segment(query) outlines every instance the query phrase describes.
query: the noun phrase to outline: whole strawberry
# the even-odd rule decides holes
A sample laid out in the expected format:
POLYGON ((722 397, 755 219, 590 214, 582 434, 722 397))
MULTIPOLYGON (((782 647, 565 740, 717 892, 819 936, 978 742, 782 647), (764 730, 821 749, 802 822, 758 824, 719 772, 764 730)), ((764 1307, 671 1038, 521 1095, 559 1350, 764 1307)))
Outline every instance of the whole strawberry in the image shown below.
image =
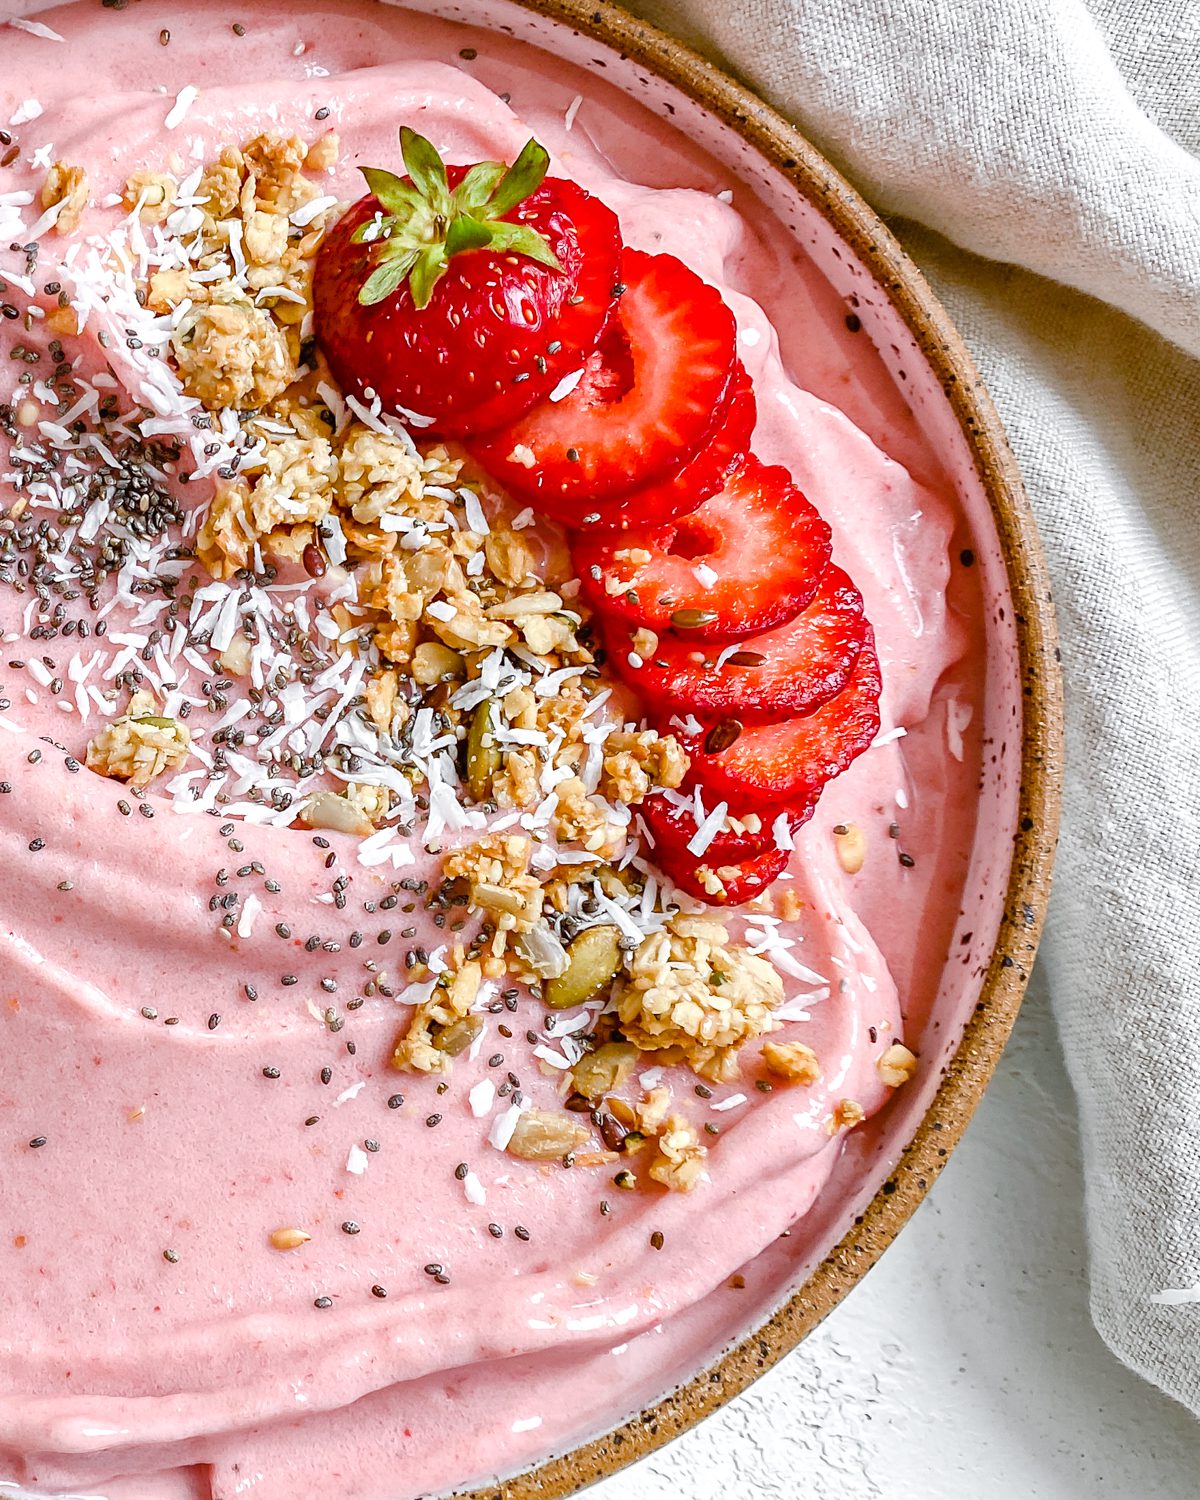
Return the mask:
POLYGON ((371 192, 354 204, 323 241, 314 274, 314 308, 317 340, 336 379, 352 395, 377 395, 385 409, 446 437, 481 433, 511 421, 550 393, 592 350, 613 306, 621 244, 616 218, 605 205, 572 182, 545 177, 549 155, 531 138, 511 166, 492 161, 448 169, 431 143, 405 126, 399 134, 407 178, 379 168, 362 169, 371 192))

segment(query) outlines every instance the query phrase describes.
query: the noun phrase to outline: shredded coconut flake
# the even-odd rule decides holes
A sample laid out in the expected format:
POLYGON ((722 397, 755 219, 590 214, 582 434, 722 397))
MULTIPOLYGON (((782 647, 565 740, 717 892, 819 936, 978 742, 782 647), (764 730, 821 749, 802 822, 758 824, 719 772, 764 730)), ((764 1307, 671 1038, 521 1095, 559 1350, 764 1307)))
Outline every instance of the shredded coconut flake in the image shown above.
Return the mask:
POLYGON ((43 113, 43 107, 36 98, 28 98, 23 101, 10 118, 8 123, 13 126, 19 126, 30 122, 40 117, 43 113))
POLYGON ((552 402, 560 402, 576 388, 582 378, 584 372, 582 368, 565 375, 551 391, 548 399, 552 402))
POLYGON ((1165 1288, 1159 1292, 1150 1295, 1147 1300, 1153 1304, 1172 1306, 1200 1303, 1200 1284, 1189 1288, 1165 1288))
POLYGON ((517 1123, 523 1111, 523 1107, 514 1102, 500 1115, 495 1118, 489 1133, 489 1143, 498 1150, 502 1151, 506 1150, 515 1131, 517 1123))
POLYGON ((687 845, 688 851, 698 858, 705 853, 724 824, 728 811, 728 803, 720 802, 703 820, 699 825, 696 832, 687 845))
POLYGON ((251 893, 245 898, 237 926, 238 937, 248 938, 252 935, 255 918, 262 908, 262 904, 257 895, 251 893))
POLYGON ((494 1103, 496 1091, 494 1083, 489 1079, 485 1078, 473 1086, 469 1092, 468 1097, 469 1106, 473 1115, 479 1119, 491 1112, 494 1103))
POLYGON ((187 115, 198 95, 198 89, 191 85, 186 85, 177 95, 174 104, 163 121, 166 129, 173 130, 181 124, 187 115))
POLYGON ((13 28, 44 39, 56 42, 64 42, 63 36, 44 23, 38 21, 16 17, 10 17, 7 24, 13 28))

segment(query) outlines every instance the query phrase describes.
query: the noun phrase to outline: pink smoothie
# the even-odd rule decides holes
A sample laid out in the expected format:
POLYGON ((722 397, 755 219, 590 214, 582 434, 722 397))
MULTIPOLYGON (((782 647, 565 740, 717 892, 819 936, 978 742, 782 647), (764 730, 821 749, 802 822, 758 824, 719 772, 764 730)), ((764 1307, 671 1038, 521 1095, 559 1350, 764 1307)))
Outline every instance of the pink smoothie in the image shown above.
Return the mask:
MULTIPOLYGON (((837 1100, 885 1104, 875 1060, 901 1036, 935 1069, 922 1044, 960 923, 982 765, 985 624, 955 489, 850 308, 757 203, 696 148, 610 87, 529 46, 360 0, 300 13, 276 0, 235 13, 205 0, 182 7, 148 0, 123 12, 73 4, 35 16, 53 35, 0 27, 0 127, 19 151, 0 174, 0 305, 0 403, 39 402, 41 423, 0 436, 0 517, 23 493, 31 504, 0 538, 0 1479, 45 1494, 82 1491, 119 1500, 327 1497, 408 1500, 512 1471, 610 1426, 713 1353, 742 1316, 729 1279, 790 1229, 802 1260, 806 1217, 843 1155, 826 1124, 837 1100), (755 452, 787 467, 835 529, 835 558, 858 582, 877 633, 885 686, 881 739, 824 796, 787 873, 806 910, 795 923, 746 912, 742 936, 778 962, 787 994, 781 1038, 810 1044, 824 1068, 812 1089, 763 1092, 665 1070, 683 1112, 710 1126, 708 1178, 693 1194, 613 1191, 610 1170, 554 1170, 510 1157, 491 1143, 510 1073, 533 1106, 558 1107, 558 1039, 525 991, 485 1013, 486 1032, 445 1081, 386 1066, 408 1006, 404 953, 446 944, 420 886, 438 868, 418 829, 388 863, 364 864, 358 841, 259 816, 237 754, 215 755, 206 690, 220 669, 136 591, 137 567, 87 599, 22 571, 40 522, 67 534, 63 480, 84 483, 86 456, 61 459, 58 482, 30 480, 29 444, 56 445, 55 363, 80 391, 144 400, 145 349, 129 349, 126 310, 96 294, 85 332, 58 354, 28 306, 53 307, 46 283, 88 284, 87 239, 115 232, 124 210, 102 204, 136 169, 173 163, 177 175, 261 130, 341 135, 342 160, 324 193, 358 196, 358 164, 396 165, 398 125, 412 123, 452 161, 511 156, 535 133, 555 165, 610 203, 631 246, 676 254, 722 290, 739 321, 740 352, 759 393, 755 452), (90 687, 112 690, 135 658, 175 711, 184 703, 204 761, 142 800, 79 765, 104 716, 90 687), (96 203, 75 236, 43 235, 36 263, 6 246, 26 243, 46 166, 56 159, 86 167, 96 203), (858 876, 839 868, 832 828, 851 821, 866 830, 870 854, 858 876), (303 1225, 312 1240, 283 1255, 267 1239, 278 1225, 303 1225)), ((306 622, 330 587, 290 583, 252 606, 306 622)), ((354 691, 331 657, 313 690, 336 718, 354 691)), ((230 589, 212 584, 179 618, 219 612, 230 589)), ((170 471, 163 484, 189 510, 204 501, 207 481, 181 489, 170 471)), ((147 570, 172 568, 169 525, 147 570)))

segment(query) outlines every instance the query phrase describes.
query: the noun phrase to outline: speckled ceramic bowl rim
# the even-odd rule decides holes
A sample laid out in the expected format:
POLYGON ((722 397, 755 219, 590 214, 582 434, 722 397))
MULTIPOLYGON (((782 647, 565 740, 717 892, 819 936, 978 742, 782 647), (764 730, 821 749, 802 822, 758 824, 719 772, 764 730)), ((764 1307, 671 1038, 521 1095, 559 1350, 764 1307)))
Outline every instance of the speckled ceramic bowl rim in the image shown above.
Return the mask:
POLYGON ((854 1225, 787 1303, 710 1367, 617 1429, 510 1479, 462 1492, 460 1500, 555 1500, 607 1476, 683 1432, 747 1387, 808 1335, 871 1267, 915 1211, 967 1125, 997 1064, 1018 1011, 1042 930, 1058 830, 1063 742, 1062 685, 1048 575, 1034 519, 1003 427, 965 345, 919 270, 865 201, 792 125, 740 83, 679 42, 603 0, 511 0, 518 7, 572 28, 649 70, 733 130, 829 221, 889 296, 937 376, 962 431, 992 509, 1013 601, 1024 706, 1021 777, 1016 831, 1003 918, 977 1004, 935 1096, 891 1174, 854 1225))

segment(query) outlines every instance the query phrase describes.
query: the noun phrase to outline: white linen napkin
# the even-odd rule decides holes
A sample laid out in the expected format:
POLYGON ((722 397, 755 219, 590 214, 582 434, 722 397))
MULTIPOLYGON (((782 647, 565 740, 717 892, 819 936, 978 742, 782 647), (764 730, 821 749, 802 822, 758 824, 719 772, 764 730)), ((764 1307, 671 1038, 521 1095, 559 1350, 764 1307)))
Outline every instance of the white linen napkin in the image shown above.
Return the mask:
POLYGON ((1200 2, 1186 0, 634 0, 630 7, 726 63, 793 119, 888 218, 945 303, 974 354, 1009 431, 1040 525, 1055 585, 1068 689, 1068 784, 1056 884, 1042 960, 1077 1096, 1085 1149, 1093 1315, 1101 1335, 1127 1364, 1200 1413, 1200 2))

